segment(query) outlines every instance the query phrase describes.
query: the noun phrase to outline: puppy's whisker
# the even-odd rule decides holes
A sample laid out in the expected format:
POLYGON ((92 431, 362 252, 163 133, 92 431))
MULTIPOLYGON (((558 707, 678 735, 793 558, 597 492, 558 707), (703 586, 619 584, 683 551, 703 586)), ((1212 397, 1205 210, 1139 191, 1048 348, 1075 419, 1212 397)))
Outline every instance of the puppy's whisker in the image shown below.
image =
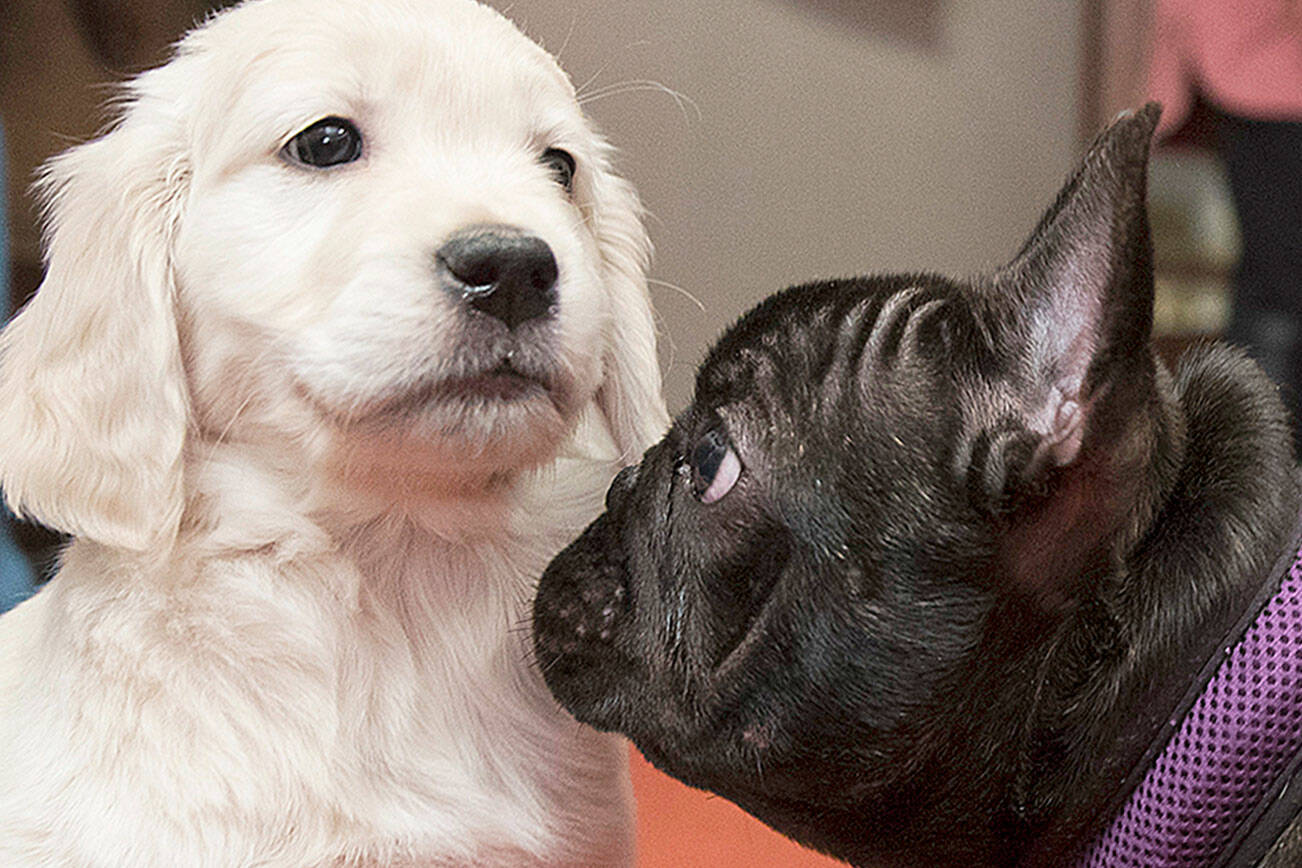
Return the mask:
POLYGON ((230 434, 234 426, 241 416, 252 402, 255 394, 251 391, 244 399, 237 408, 213 442, 210 447, 206 458, 211 460, 216 450, 226 439, 230 434))
POLYGON ((577 14, 573 14, 566 34, 560 46, 553 55, 558 64, 562 62, 562 57, 574 32, 577 21, 577 14))
POLYGON ((603 64, 596 72, 576 88, 576 100, 582 105, 585 93, 590 86, 605 72, 609 64, 603 64))
POLYGON ((675 291, 689 300, 703 313, 707 312, 706 306, 700 299, 684 288, 678 285, 665 281, 648 277, 647 280, 648 284, 663 287, 675 291))
POLYGON ((569 230, 572 232, 589 231, 595 216, 590 209, 585 207, 581 217, 573 221, 569 225, 569 230))
POLYGON ((665 366, 666 372, 673 370, 676 363, 677 353, 677 346, 674 340, 672 331, 667 327, 664 319, 657 310, 653 310, 653 321, 658 340, 662 342, 665 348, 665 366))
POLYGON ((572 224, 573 229, 588 228, 595 218, 595 212, 591 203, 586 203, 582 210, 582 216, 580 220, 572 224))
POLYGON ((629 93, 642 92, 659 92, 668 95, 675 103, 683 115, 684 119, 690 123, 692 119, 689 108, 695 113, 697 122, 703 121, 703 114, 698 104, 690 97, 658 81, 646 79, 614 83, 594 90, 579 97, 580 106, 613 96, 621 96, 629 93))
MULTIPOLYGON (((237 422, 258 395, 258 390, 252 389, 243 399, 210 446, 206 458, 210 460, 218 449, 228 438, 237 422)), ((267 347, 250 361, 249 367, 256 369, 272 354, 273 348, 267 347)))
MULTIPOLYGON (((576 98, 581 104, 583 97, 589 88, 609 67, 610 63, 606 62, 596 72, 582 83, 576 90, 576 98)), ((625 44, 619 54, 626 52, 631 49, 644 46, 651 44, 648 40, 635 40, 635 41, 625 44)), ((602 86, 609 87, 613 85, 602 86)))

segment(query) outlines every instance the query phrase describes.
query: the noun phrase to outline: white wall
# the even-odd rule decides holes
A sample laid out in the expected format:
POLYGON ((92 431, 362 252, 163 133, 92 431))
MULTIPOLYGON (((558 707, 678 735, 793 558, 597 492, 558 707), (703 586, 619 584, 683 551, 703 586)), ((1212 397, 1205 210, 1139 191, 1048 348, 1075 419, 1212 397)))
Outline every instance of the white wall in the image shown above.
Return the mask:
POLYGON ((654 89, 637 89, 592 100, 587 109, 623 153, 621 164, 653 214, 649 229, 658 249, 652 278, 682 287, 705 305, 705 313, 677 292, 656 283, 652 293, 663 323, 669 403, 675 412, 688 400, 694 366, 718 332, 759 298, 792 282, 868 271, 922 269, 959 273, 994 264, 1011 255, 1069 172, 1077 155, 1080 0, 492 0, 553 54, 588 94, 629 81, 653 80, 684 95, 686 107, 654 89))

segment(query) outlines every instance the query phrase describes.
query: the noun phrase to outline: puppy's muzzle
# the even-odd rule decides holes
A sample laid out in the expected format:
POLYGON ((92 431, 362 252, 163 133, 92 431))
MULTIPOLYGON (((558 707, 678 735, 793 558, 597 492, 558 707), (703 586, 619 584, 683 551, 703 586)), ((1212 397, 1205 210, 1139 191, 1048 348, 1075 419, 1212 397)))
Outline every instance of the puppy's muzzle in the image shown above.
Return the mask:
POLYGON ((509 226, 481 226, 458 233, 446 241, 436 254, 437 261, 446 272, 443 284, 446 291, 473 310, 498 320, 510 331, 525 323, 551 315, 557 304, 556 283, 559 271, 552 250, 542 239, 509 226))

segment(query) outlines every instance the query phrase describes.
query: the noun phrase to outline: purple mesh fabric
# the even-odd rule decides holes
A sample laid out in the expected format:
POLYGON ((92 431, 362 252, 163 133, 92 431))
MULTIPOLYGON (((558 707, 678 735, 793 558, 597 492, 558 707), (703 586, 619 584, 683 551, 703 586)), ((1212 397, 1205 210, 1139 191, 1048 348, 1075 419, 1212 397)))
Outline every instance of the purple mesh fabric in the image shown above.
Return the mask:
POLYGON ((1302 745, 1302 555, 1300 551, 1281 587, 1216 672, 1123 810, 1077 864, 1082 868, 1192 868, 1210 864, 1231 841, 1237 829, 1259 805, 1266 791, 1302 745))

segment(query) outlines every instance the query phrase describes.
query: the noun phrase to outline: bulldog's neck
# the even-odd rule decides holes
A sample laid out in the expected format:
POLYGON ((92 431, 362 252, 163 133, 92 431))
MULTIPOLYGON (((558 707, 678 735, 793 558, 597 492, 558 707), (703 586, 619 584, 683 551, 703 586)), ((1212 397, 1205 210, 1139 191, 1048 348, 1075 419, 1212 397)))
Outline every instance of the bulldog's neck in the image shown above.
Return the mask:
POLYGON ((1169 394, 1173 405, 1150 416, 1148 488, 1135 505, 1129 536, 1115 566, 1069 609, 1032 616, 1019 602, 1006 600, 989 613, 985 638, 951 686, 949 703, 913 735, 913 769, 905 780, 873 790, 865 802, 821 811, 820 829, 832 831, 826 843, 854 864, 904 866, 1067 866, 1111 818, 1105 811, 1116 802, 1118 783, 1127 778, 1167 721, 1174 677, 1176 699, 1243 613, 1290 539, 1301 504, 1290 435, 1272 384, 1246 359, 1221 347, 1190 353, 1177 369, 1169 394))
MULTIPOLYGON (((1037 652, 1049 676, 1026 687, 1039 695, 1019 771, 1006 798, 1005 822, 1032 840, 1022 864, 1065 865, 1092 830, 1111 819, 1104 814, 1115 801, 1118 781, 1125 779, 1167 723, 1173 707, 1246 609, 1291 538, 1301 504, 1291 440, 1273 385, 1245 359, 1221 347, 1193 352, 1183 359, 1175 378, 1175 395, 1187 427, 1182 452, 1170 490, 1154 500, 1153 516, 1126 551, 1119 570, 1104 579, 1037 652)), ((1158 439, 1154 459, 1160 461, 1177 444, 1158 439)))

